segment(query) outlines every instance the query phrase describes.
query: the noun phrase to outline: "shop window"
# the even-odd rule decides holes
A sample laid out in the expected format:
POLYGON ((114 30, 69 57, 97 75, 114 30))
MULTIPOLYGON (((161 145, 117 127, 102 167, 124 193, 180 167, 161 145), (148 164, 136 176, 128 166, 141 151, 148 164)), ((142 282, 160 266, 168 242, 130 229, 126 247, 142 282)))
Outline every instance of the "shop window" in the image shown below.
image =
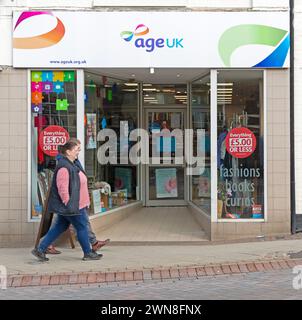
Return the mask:
POLYGON ((211 149, 210 144, 210 132, 211 128, 210 115, 210 75, 207 75, 192 83, 192 96, 191 100, 192 110, 192 115, 193 143, 193 154, 195 158, 199 152, 205 156, 204 168, 199 169, 200 173, 196 175, 192 175, 192 194, 191 196, 192 202, 202 209, 206 214, 211 215, 211 165, 210 167, 211 160, 210 153, 211 149), (203 130, 204 134, 204 139, 201 141, 197 140, 197 130, 203 130))
POLYGON ((218 194, 217 213, 218 219, 264 219, 264 189, 263 126, 263 90, 262 71, 245 71, 241 70, 227 71, 218 72, 217 95, 218 112, 217 117, 217 170, 218 194))
POLYGON ((37 218, 42 214, 56 164, 56 158, 58 151, 58 145, 63 144, 67 141, 68 137, 76 137, 77 133, 76 110, 76 72, 71 70, 56 71, 52 70, 36 70, 31 72, 31 143, 32 147, 31 152, 31 218, 37 218))
POLYGON ((143 84, 143 102, 145 106, 151 106, 155 107, 157 105, 187 105, 187 88, 185 84, 181 84, 175 85, 171 84, 165 85, 147 84, 143 84))
MULTIPOLYGON (((137 128, 138 104, 138 84, 131 82, 127 82, 107 77, 92 73, 86 72, 85 75, 85 169, 88 176, 91 205, 89 214, 99 214, 117 208, 135 201, 138 199, 137 192, 137 167, 129 161, 125 164, 121 161, 120 146, 123 142, 120 138, 120 123, 125 120, 128 124, 128 134, 133 130, 137 128), (98 150, 105 141, 98 141, 97 136, 101 129, 111 129, 116 133, 117 139, 117 146, 116 163, 100 164, 98 157, 98 150)), ((127 141, 129 151, 133 143, 127 141)))

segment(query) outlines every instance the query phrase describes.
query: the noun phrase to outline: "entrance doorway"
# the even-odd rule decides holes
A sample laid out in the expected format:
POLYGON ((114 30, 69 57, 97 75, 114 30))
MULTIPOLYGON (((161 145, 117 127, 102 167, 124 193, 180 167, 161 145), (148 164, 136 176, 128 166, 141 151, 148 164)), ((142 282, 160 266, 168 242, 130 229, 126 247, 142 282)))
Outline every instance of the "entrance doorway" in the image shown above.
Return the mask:
POLYGON ((187 205, 188 198, 187 193, 187 181, 185 173, 185 165, 183 160, 182 163, 176 162, 176 157, 184 157, 184 130, 187 126, 186 108, 182 106, 173 107, 162 106, 159 108, 148 108, 144 109, 145 128, 148 132, 149 136, 149 163, 145 165, 145 172, 146 182, 145 184, 146 206, 183 206, 187 205), (179 136, 174 136, 177 132, 182 134, 179 136))

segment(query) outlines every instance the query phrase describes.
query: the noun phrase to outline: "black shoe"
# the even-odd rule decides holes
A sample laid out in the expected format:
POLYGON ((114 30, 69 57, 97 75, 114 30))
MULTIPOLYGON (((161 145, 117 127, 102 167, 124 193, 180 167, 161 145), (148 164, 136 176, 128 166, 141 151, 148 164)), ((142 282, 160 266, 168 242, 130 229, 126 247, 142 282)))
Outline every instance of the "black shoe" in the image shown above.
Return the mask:
POLYGON ((92 260, 99 260, 101 259, 103 255, 101 254, 99 254, 93 251, 90 252, 84 255, 83 259, 81 259, 85 261, 92 260))
POLYGON ((46 257, 45 253, 40 251, 36 248, 31 251, 31 252, 37 259, 38 257, 38 260, 42 262, 48 261, 50 260, 46 257))
POLYGON ((103 254, 99 254, 97 251, 93 250, 92 251, 92 252, 100 256, 101 257, 103 257, 103 254))

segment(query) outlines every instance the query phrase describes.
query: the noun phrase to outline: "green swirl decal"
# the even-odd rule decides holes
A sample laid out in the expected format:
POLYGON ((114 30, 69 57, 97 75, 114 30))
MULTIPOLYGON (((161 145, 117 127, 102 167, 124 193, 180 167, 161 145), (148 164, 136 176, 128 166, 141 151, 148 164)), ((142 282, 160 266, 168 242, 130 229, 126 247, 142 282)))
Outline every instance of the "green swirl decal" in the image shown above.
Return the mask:
POLYGON ((288 31, 281 29, 263 25, 248 24, 246 25, 239 25, 231 28, 225 31, 222 35, 219 41, 218 48, 220 56, 225 66, 231 66, 231 56, 236 49, 242 46, 247 45, 255 44, 260 45, 266 45, 276 47, 284 37, 288 31))

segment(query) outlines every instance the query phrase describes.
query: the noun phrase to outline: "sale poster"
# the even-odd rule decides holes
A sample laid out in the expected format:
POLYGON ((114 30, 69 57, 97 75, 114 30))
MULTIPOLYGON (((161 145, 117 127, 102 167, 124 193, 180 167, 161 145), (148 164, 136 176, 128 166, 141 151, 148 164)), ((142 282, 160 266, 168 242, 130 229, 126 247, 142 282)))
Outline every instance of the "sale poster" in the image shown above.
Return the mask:
POLYGON ((54 157, 58 154, 58 146, 60 145, 64 145, 69 139, 69 135, 67 131, 62 127, 61 126, 51 125, 42 130, 39 135, 39 145, 44 154, 54 157))
POLYGON ((247 128, 243 127, 238 127, 240 128, 235 128, 231 130, 228 134, 226 138, 226 149, 229 154, 236 158, 246 158, 253 154, 256 148, 256 138, 253 132, 247 128))

